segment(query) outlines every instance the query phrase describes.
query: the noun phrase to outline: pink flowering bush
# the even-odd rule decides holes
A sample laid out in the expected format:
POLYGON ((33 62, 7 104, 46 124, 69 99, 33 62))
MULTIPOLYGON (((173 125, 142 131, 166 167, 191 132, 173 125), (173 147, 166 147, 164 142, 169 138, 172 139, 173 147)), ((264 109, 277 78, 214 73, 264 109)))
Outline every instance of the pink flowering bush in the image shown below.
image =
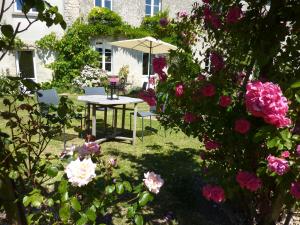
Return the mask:
POLYGON ((211 1, 193 3, 193 9, 186 17, 169 21, 177 35, 176 45, 179 49, 170 52, 164 71, 165 79, 158 82, 157 88, 158 104, 165 104, 165 110, 159 116, 162 126, 179 128, 188 135, 199 139, 199 153, 202 157, 202 177, 204 184, 201 191, 204 197, 215 202, 228 202, 233 209, 232 213, 241 219, 241 224, 250 224, 254 222, 265 225, 276 224, 284 213, 298 208, 297 200, 300 175, 299 171, 300 163, 300 73, 298 48, 300 44, 299 33, 299 18, 293 17, 298 3, 290 1, 268 1, 267 5, 259 1, 211 1))

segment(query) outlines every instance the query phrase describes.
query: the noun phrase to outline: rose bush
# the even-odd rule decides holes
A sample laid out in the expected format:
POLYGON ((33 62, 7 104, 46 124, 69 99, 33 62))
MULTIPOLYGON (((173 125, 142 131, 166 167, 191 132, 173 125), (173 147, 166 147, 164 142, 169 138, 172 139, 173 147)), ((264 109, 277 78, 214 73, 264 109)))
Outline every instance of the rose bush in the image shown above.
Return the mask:
POLYGON ((285 213, 299 207, 299 172, 300 112, 299 108, 300 98, 299 64, 300 56, 297 52, 300 45, 299 18, 292 16, 299 13, 300 2, 290 1, 224 1, 212 0, 194 4, 192 12, 178 14, 179 18, 168 22, 177 34, 177 50, 170 53, 168 60, 160 58, 153 60, 153 68, 160 78, 157 88, 157 104, 165 106, 159 117, 162 124, 167 127, 178 127, 189 136, 196 137, 205 145, 199 149, 203 164, 203 178, 206 184, 201 190, 205 198, 218 203, 228 202, 234 209, 231 218, 239 217, 240 224, 253 224, 253 220, 258 224, 273 224, 280 220, 285 213))
POLYGON ((6 123, 7 130, 0 132, 0 189, 1 209, 4 208, 6 217, 10 224, 111 224, 113 214, 109 213, 123 201, 127 209, 127 215, 123 215, 130 221, 138 225, 144 224, 143 213, 143 208, 154 199, 154 194, 158 194, 164 182, 160 176, 152 172, 146 172, 144 183, 142 180, 134 185, 120 177, 114 176, 113 170, 118 166, 115 158, 103 159, 101 146, 95 142, 95 137, 87 134, 85 142, 80 146, 72 145, 63 150, 60 156, 45 150, 50 141, 61 134, 65 126, 72 128, 72 120, 76 119, 77 107, 65 96, 61 97, 58 107, 50 106, 51 113, 44 114, 36 99, 37 91, 41 88, 36 83, 14 77, 7 80, 6 87, 0 95, 3 100, 3 106, 0 110, 0 120, 6 123), (25 88, 19 89, 20 85, 25 88))

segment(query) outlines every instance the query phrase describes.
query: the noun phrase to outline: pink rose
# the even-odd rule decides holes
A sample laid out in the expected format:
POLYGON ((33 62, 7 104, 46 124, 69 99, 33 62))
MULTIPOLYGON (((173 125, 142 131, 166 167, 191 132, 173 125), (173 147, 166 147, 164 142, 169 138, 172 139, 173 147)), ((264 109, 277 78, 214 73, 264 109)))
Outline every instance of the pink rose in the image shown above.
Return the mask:
POLYGON ((218 29, 220 28, 222 24, 221 21, 221 20, 218 15, 212 15, 210 19, 210 21, 212 25, 213 28, 218 29))
POLYGON ((112 157, 110 157, 108 161, 109 164, 113 167, 115 167, 117 164, 117 159, 112 157))
POLYGON ((242 16, 242 11, 240 7, 238 6, 234 6, 230 8, 227 14, 226 19, 227 23, 232 24, 237 23, 242 16))
POLYGON ((291 120, 286 117, 288 110, 288 104, 287 100, 283 95, 281 90, 279 86, 270 82, 263 83, 259 81, 248 82, 246 89, 247 89, 245 97, 246 107, 248 111, 254 116, 263 118, 265 122, 274 125, 279 128, 281 127, 285 127, 291 124, 291 120))
POLYGON ((180 18, 186 18, 188 15, 187 11, 183 10, 179 12, 178 11, 177 16, 180 18))
POLYGON ((268 169, 273 172, 274 172, 279 175, 282 175, 288 172, 289 168, 289 165, 287 160, 270 155, 267 157, 268 163, 268 169))
POLYGON ((298 201, 300 198, 300 182, 293 182, 291 185, 290 191, 291 195, 293 195, 298 201))
POLYGON ((209 4, 210 0, 202 0, 203 2, 204 3, 209 4))
POLYGON ((235 121, 235 125, 234 130, 239 133, 244 134, 246 134, 249 130, 251 126, 250 122, 248 120, 244 119, 239 119, 235 121))
POLYGON ((92 154, 98 154, 100 153, 100 149, 101 149, 100 145, 95 142, 87 142, 83 144, 84 145, 78 148, 78 153, 82 156, 84 156, 92 154))
POLYGON ((207 139, 203 141, 205 142, 204 143, 206 150, 209 150, 207 151, 217 149, 221 146, 220 145, 218 142, 212 140, 207 139))
POLYGON ((205 6, 203 10, 204 20, 207 22, 209 22, 211 18, 212 14, 212 13, 209 7, 207 5, 206 8, 205 6))
POLYGON ((214 96, 216 92, 215 90, 215 86, 212 84, 208 84, 202 88, 201 91, 202 95, 208 97, 214 96))
POLYGON ((185 114, 183 118, 185 123, 192 123, 196 121, 197 120, 197 116, 192 113, 188 112, 186 113, 185 114))
POLYGON ((212 66, 215 72, 216 71, 221 71, 219 70, 223 69, 225 64, 224 63, 223 57, 216 52, 212 52, 210 56, 210 61, 211 59, 212 66))
POLYGON ((290 155, 289 151, 285 151, 281 153, 281 157, 286 158, 288 158, 290 155))
POLYGON ((166 69, 167 63, 166 58, 161 56, 162 57, 157 57, 153 58, 152 62, 153 66, 153 69, 154 73, 158 74, 159 81, 165 81, 167 79, 167 75, 164 71, 165 67, 166 69))
POLYGON ((220 106, 225 108, 229 106, 232 102, 232 100, 230 96, 221 96, 219 102, 219 104, 220 106))
POLYGON ((244 188, 249 190, 253 192, 254 192, 261 188, 262 184, 262 182, 260 178, 259 178, 253 173, 248 172, 244 171, 239 171, 236 177, 236 180, 239 184, 241 188, 244 188))
POLYGON ((177 97, 181 97, 184 93, 184 85, 182 83, 178 83, 180 84, 177 84, 175 90, 175 94, 177 97))
POLYGON ((164 180, 162 179, 160 175, 156 174, 153 172, 148 172, 144 174, 145 179, 143 179, 145 185, 148 189, 151 192, 157 194, 159 193, 160 189, 163 185, 164 184, 164 180))
POLYGON ((204 197, 208 200, 211 200, 217 203, 221 203, 221 202, 225 201, 225 196, 223 188, 219 186, 214 185, 207 185, 202 188, 202 193, 204 197))
POLYGON ((141 91, 138 95, 139 98, 143 100, 150 106, 156 106, 157 102, 156 95, 155 91, 151 88, 149 88, 145 91, 141 91))

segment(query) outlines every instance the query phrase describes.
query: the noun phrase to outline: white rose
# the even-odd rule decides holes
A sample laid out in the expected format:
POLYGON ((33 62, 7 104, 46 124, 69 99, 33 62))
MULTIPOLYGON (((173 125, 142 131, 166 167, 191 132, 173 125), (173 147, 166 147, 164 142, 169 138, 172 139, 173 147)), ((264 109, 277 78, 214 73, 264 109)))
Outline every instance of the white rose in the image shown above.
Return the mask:
POLYGON ((145 179, 143 179, 145 185, 148 189, 151 192, 157 194, 159 193, 160 189, 163 185, 164 184, 164 180, 159 176, 161 175, 156 174, 153 172, 148 172, 144 174, 145 179))
POLYGON ((96 163, 95 165, 90 158, 82 160, 81 162, 79 158, 78 159, 69 163, 66 168, 65 171, 69 180, 69 182, 71 182, 73 186, 77 186, 80 187, 86 185, 95 177, 96 177, 95 171, 96 167, 96 163))

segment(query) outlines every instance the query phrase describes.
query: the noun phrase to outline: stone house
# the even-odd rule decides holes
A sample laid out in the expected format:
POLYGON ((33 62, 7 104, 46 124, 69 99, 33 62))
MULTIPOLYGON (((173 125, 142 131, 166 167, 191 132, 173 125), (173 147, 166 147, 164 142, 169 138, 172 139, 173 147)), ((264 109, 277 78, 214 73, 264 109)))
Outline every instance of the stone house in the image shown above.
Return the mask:
MULTIPOLYGON (((190 11, 195 0, 48 0, 52 5, 57 5, 69 27, 78 17, 85 17, 94 6, 106 7, 120 15, 124 21, 133 26, 139 26, 145 16, 151 16, 160 11, 168 10, 171 17, 175 17, 177 12, 183 10, 190 11)), ((52 80, 52 71, 44 66, 54 60, 53 56, 47 56, 39 54, 35 49, 35 41, 48 34, 54 31, 58 36, 62 36, 64 31, 58 26, 53 26, 49 28, 41 22, 37 22, 30 27, 26 32, 22 33, 19 37, 22 41, 26 43, 28 47, 20 51, 10 52, 0 63, 0 73, 4 74, 9 73, 10 75, 21 74, 21 76, 32 79, 39 83, 52 80)), ((128 81, 134 85, 141 87, 142 83, 148 79, 146 75, 148 70, 148 66, 147 62, 149 55, 138 51, 119 48, 109 45, 109 41, 115 41, 112 39, 104 39, 100 37, 91 41, 91 45, 102 55, 101 58, 100 67, 108 71, 109 74, 117 74, 122 66, 129 65, 129 72, 128 81)), ((5 15, 4 21, 11 23, 15 26, 20 22, 25 25, 27 21, 21 11, 21 0, 17 0, 14 7, 5 15)), ((29 14, 29 18, 34 18, 38 15, 32 10, 29 14)))

